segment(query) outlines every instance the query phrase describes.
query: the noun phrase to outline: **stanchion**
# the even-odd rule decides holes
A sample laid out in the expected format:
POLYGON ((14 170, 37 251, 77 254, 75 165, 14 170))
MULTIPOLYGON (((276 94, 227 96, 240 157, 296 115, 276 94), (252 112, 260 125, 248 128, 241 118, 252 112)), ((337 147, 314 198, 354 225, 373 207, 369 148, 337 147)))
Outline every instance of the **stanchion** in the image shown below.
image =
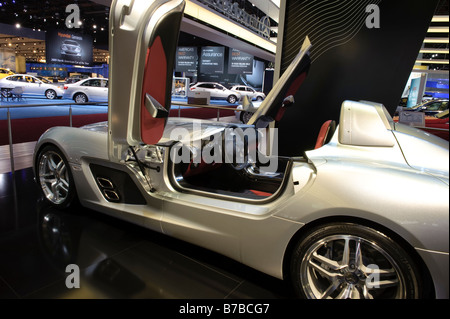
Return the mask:
POLYGON ((11 109, 7 108, 7 113, 8 131, 9 145, 10 155, 11 171, 14 175, 15 169, 14 164, 13 145, 12 136, 11 119, 10 110, 11 109))

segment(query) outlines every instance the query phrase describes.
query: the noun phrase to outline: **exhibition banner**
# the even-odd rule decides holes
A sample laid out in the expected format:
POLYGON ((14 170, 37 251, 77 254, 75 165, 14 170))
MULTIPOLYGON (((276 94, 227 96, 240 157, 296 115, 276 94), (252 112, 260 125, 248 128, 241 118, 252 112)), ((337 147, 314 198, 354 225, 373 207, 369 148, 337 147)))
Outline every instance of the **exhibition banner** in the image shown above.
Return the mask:
POLYGON ((59 63, 89 66, 93 64, 93 42, 91 36, 70 31, 54 30, 48 30, 46 33, 46 57, 47 63, 59 63))
POLYGON ((200 71, 201 73, 212 74, 224 74, 224 65, 225 47, 213 47, 209 46, 201 48, 200 71))
POLYGON ((422 78, 415 78, 411 80, 411 85, 408 99, 407 103, 407 107, 410 108, 418 104, 419 99, 419 95, 418 94, 420 89, 421 79, 422 78))
POLYGON ((253 63, 254 57, 251 55, 236 49, 230 49, 229 57, 228 62, 228 74, 252 74, 253 70, 253 63))
POLYGON ((198 60, 197 47, 178 47, 177 50, 176 60, 176 64, 175 68, 177 72, 197 72, 197 66, 198 60))

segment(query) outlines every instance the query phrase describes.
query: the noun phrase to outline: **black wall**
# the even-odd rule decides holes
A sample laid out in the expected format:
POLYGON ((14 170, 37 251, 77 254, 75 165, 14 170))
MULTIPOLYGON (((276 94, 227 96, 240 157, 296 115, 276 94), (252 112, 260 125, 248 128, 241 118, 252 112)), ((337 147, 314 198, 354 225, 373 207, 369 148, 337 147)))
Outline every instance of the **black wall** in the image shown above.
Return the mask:
POLYGON ((306 0, 286 0, 286 12, 281 71, 285 70, 298 52, 305 36, 309 36, 312 44, 311 55, 312 63, 309 74, 302 86, 295 96, 296 103, 278 124, 279 132, 279 154, 288 156, 301 155, 303 151, 312 149, 322 123, 329 119, 339 120, 340 107, 344 100, 367 100, 383 103, 391 114, 395 111, 424 39, 438 1, 410 0, 320 0, 316 1, 306 0), (365 12, 368 4, 377 4, 380 10, 380 28, 367 28, 366 19, 371 13, 365 12))

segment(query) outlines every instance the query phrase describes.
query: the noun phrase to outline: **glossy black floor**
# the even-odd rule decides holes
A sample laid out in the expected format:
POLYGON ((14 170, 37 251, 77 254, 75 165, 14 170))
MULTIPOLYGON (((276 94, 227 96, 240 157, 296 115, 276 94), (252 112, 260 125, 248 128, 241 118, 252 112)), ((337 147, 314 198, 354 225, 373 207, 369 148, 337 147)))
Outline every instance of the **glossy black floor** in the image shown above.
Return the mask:
POLYGON ((212 299, 232 298, 283 299, 292 298, 290 290, 285 283, 212 252, 78 206, 66 211, 60 211, 45 205, 40 200, 31 169, 23 169, 14 173, 0 174, 0 299, 9 298, 95 298, 125 298, 212 299), (77 264, 80 269, 80 288, 67 289, 66 280, 70 272, 66 273, 66 267, 70 264, 77 264))

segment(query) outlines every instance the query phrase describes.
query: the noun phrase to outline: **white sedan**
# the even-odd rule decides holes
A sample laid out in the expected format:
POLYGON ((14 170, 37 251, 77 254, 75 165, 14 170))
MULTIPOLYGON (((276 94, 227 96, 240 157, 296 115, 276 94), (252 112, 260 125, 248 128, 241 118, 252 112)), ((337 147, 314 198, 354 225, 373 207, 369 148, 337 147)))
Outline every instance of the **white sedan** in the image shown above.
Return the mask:
POLYGON ((47 83, 34 76, 25 74, 15 74, 6 77, 0 80, 0 87, 3 89, 12 89, 16 88, 21 87, 24 95, 44 95, 48 99, 62 98, 64 92, 62 88, 57 84, 47 83))
POLYGON ((266 98, 266 95, 262 92, 257 91, 254 89, 248 86, 242 85, 238 85, 234 86, 229 90, 236 91, 242 95, 243 96, 248 96, 251 100, 262 101, 266 98))
POLYGON ((108 102, 108 79, 104 78, 87 78, 89 79, 84 79, 72 84, 66 84, 64 87, 64 98, 71 99, 77 103, 96 102, 108 102))

